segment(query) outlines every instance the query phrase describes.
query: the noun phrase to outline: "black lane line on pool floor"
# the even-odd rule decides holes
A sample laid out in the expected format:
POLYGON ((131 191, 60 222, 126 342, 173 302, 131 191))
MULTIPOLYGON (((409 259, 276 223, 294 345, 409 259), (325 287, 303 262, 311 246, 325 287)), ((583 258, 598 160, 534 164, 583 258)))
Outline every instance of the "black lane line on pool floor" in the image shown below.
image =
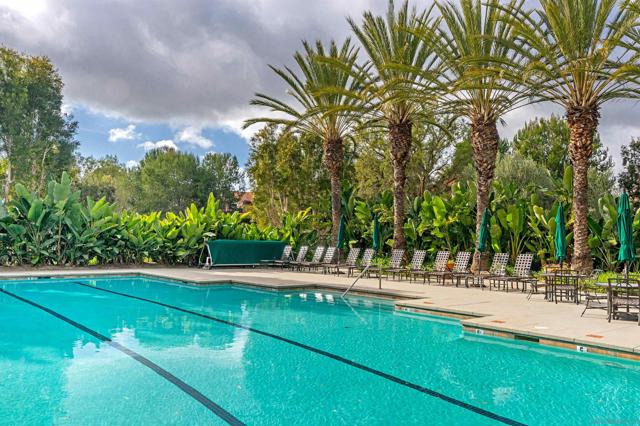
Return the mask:
POLYGON ((75 284, 92 289, 150 303, 217 322, 223 324, 246 330, 252 332, 281 341, 332 359, 367 372, 388 380, 400 385, 407 387, 470 411, 505 424, 516 426, 525 426, 526 424, 497 414, 417 384, 408 381, 329 352, 274 334, 247 326, 222 319, 161 302, 129 294, 85 284, 81 282, 74 282, 75 284))
POLYGON ((115 349, 127 355, 156 373, 179 388, 184 392, 200 403, 228 424, 235 426, 244 426, 245 424, 223 408, 205 396, 197 390, 158 365, 138 353, 83 325, 55 311, 37 303, 0 288, 0 292, 43 311, 61 320, 111 346, 115 349))

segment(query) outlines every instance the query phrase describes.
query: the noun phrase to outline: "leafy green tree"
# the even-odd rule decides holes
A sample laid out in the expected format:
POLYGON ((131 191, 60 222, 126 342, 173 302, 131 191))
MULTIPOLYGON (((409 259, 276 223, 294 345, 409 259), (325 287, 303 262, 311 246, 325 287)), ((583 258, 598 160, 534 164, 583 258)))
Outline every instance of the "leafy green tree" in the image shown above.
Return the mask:
POLYGON ((370 124, 375 127, 386 126, 388 134, 389 149, 393 171, 393 209, 394 213, 393 240, 393 248, 404 248, 406 244, 404 233, 407 171, 412 151, 413 127, 419 120, 425 120, 433 115, 433 102, 435 89, 428 83, 433 80, 425 77, 435 64, 433 52, 428 44, 424 43, 414 33, 422 22, 432 22, 429 10, 419 14, 415 8, 410 9, 406 1, 395 11, 393 0, 390 0, 386 16, 376 16, 370 12, 365 12, 361 24, 356 23, 352 18, 348 19, 349 25, 367 54, 367 61, 354 71, 359 83, 359 90, 352 94, 361 101, 357 105, 363 105, 361 112, 370 124), (429 96, 416 97, 415 90, 420 86, 429 96), (416 69, 421 70, 420 74, 414 73, 416 69))
POLYGON ((330 184, 328 174, 322 160, 323 148, 316 136, 288 132, 276 125, 267 125, 251 138, 249 158, 246 168, 254 195, 252 213, 260 225, 279 225, 286 213, 310 208, 317 213, 328 212, 328 202, 330 195, 330 184))
POLYGON ((270 67, 288 86, 288 93, 295 103, 291 104, 263 94, 257 94, 251 104, 268 108, 273 112, 283 114, 286 118, 259 118, 247 120, 244 127, 260 122, 279 124, 283 124, 287 130, 296 130, 314 136, 322 142, 324 162, 329 173, 331 185, 332 229, 333 244, 337 243, 338 232, 341 215, 341 181, 343 172, 344 148, 345 139, 350 137, 353 129, 356 125, 358 116, 354 107, 355 99, 345 94, 356 89, 357 81, 351 77, 351 69, 355 66, 358 52, 348 39, 339 47, 333 40, 327 50, 319 40, 314 47, 303 41, 304 52, 295 52, 294 58, 301 75, 286 67, 282 69, 270 67), (331 66, 336 62, 345 67, 331 66), (327 59, 319 62, 318 57, 327 59))
MULTIPOLYGON (((562 178, 566 166, 570 165, 569 148, 570 131, 567 121, 553 114, 550 118, 537 118, 526 123, 514 136, 511 142, 514 151, 533 160, 548 169, 552 176, 556 178, 562 178)), ((595 167, 597 171, 604 172, 614 165, 606 147, 602 145, 598 133, 595 133, 593 142, 594 148, 594 153, 591 159, 591 167, 595 167)))
POLYGON ((201 195, 198 190, 199 170, 198 160, 194 155, 177 151, 172 149, 157 149, 148 152, 141 162, 136 172, 134 191, 134 206, 138 212, 144 213, 163 210, 175 212, 185 209, 192 203, 200 199, 201 195))
POLYGON ((70 116, 62 112, 62 79, 47 57, 30 56, 22 55, 12 50, 0 46, 0 153, 5 158, 3 190, 3 199, 7 203, 15 181, 20 181, 29 189, 43 194, 47 182, 53 177, 70 168, 74 162, 74 152, 78 144, 74 139, 77 125, 70 116))
POLYGON ((618 182, 621 188, 625 190, 633 200, 640 201, 640 138, 633 138, 628 145, 623 145, 621 149, 622 165, 624 169, 618 176, 618 182))
POLYGON ((92 157, 79 158, 78 162, 81 170, 77 185, 81 193, 83 199, 88 197, 94 200, 98 200, 104 198, 109 203, 115 203, 119 209, 125 209, 130 207, 133 194, 130 172, 118 161, 117 157, 109 155, 98 160, 92 157))
POLYGON ((638 23, 638 12, 627 6, 635 2, 612 0, 540 0, 540 8, 529 11, 512 9, 510 22, 516 29, 516 42, 509 44, 528 57, 528 63, 516 80, 526 84, 535 91, 538 100, 556 103, 564 108, 570 130, 569 154, 573 168, 573 231, 574 241, 572 261, 573 270, 588 271, 593 267, 588 241, 589 236, 588 219, 588 170, 594 147, 593 141, 596 134, 600 116, 599 109, 605 102, 625 98, 639 98, 640 87, 635 80, 638 76, 636 52, 629 48, 629 36, 635 33, 638 23))
POLYGON ((227 206, 231 207, 237 201, 234 192, 239 191, 244 191, 245 185, 244 178, 244 174, 241 170, 237 159, 234 155, 227 153, 207 153, 201 161, 199 174, 201 182, 201 186, 200 193, 202 197, 201 203, 207 202, 205 198, 209 193, 213 193, 217 200, 219 200, 222 206, 227 206))

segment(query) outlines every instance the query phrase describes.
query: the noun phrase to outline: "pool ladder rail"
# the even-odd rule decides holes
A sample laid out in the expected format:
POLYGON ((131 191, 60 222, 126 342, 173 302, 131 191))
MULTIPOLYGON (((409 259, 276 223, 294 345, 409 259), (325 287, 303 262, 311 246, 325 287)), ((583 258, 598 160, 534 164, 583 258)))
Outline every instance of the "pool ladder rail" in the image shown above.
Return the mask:
MULTIPOLYGON (((351 284, 341 295, 340 297, 343 298, 351 290, 362 277, 373 265, 374 264, 370 264, 366 266, 351 284)), ((378 274, 379 284, 379 288, 381 288, 381 271, 379 271, 378 274)))

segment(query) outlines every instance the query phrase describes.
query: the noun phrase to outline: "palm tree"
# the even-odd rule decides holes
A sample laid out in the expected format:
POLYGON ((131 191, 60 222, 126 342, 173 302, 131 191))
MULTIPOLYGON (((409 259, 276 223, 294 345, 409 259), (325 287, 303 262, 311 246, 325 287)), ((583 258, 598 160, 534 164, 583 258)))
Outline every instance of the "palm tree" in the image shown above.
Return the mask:
POLYGON ((386 17, 374 15, 370 12, 365 12, 360 25, 348 17, 348 23, 368 56, 366 64, 356 67, 354 74, 360 84, 359 91, 352 95, 357 98, 363 115, 368 117, 367 123, 373 127, 386 126, 393 169, 394 222, 393 235, 393 248, 404 248, 406 244, 404 235, 406 170, 410 157, 412 142, 412 128, 416 121, 432 113, 432 103, 411 94, 416 84, 423 81, 423 77, 409 71, 414 68, 428 70, 436 63, 434 54, 421 40, 409 31, 402 29, 415 29, 421 22, 430 21, 430 9, 419 15, 415 8, 409 9, 408 2, 404 2, 396 13, 393 0, 390 0, 386 17))
POLYGON ((572 269, 588 272, 593 266, 588 243, 588 228, 587 177, 589 162, 593 149, 593 138, 598 126, 601 105, 610 100, 640 97, 640 87, 637 83, 637 58, 627 43, 626 38, 638 28, 638 13, 630 7, 634 1, 602 0, 540 0, 541 8, 529 11, 511 10, 510 15, 518 37, 514 44, 524 54, 528 55, 529 62, 523 70, 524 81, 537 92, 537 100, 552 102, 564 107, 570 131, 569 154, 573 167, 573 241, 572 269))
MULTIPOLYGON (((513 26, 502 18, 503 12, 499 0, 461 0, 459 6, 449 3, 441 3, 437 5, 442 17, 442 25, 435 28, 428 22, 424 23, 417 34, 427 43, 433 44, 443 68, 440 78, 445 94, 441 111, 466 117, 470 123, 474 163, 477 177, 476 220, 476 233, 479 232, 483 211, 488 206, 499 144, 498 122, 507 113, 517 108, 527 101, 529 94, 513 77, 523 58, 504 42, 513 36, 513 26)), ((521 6, 522 0, 510 2, 511 9, 518 10, 521 6)), ((475 255, 473 269, 477 269, 479 256, 475 255)))
POLYGON ((332 41, 327 51, 320 41, 316 42, 315 48, 303 41, 303 52, 295 52, 294 59, 300 71, 300 75, 288 67, 281 69, 269 66, 287 85, 287 93, 295 103, 293 105, 261 93, 256 94, 250 104, 268 108, 283 117, 264 117, 245 120, 244 128, 259 122, 284 125, 286 129, 317 136, 323 142, 324 162, 329 172, 331 187, 332 225, 332 240, 336 245, 341 212, 341 182, 345 139, 349 137, 356 126, 359 115, 354 112, 353 104, 355 100, 336 90, 330 92, 322 89, 330 87, 348 92, 355 91, 356 82, 351 76, 350 71, 334 67, 325 62, 318 61, 318 57, 327 57, 353 67, 356 63, 358 52, 347 38, 340 48, 332 41))

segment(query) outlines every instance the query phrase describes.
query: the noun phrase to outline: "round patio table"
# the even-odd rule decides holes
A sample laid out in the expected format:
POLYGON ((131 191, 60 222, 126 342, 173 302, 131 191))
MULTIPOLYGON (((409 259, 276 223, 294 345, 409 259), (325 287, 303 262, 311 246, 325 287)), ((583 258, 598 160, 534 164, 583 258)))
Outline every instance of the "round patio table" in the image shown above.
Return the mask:
POLYGON ((545 278, 545 299, 550 302, 554 301, 557 303, 556 291, 557 287, 562 286, 572 287, 573 291, 573 301, 578 305, 580 301, 579 288, 579 282, 589 277, 587 275, 576 273, 561 273, 546 272, 538 276, 545 278), (560 284, 555 278, 560 278, 560 284), (572 284, 569 284, 571 281, 576 281, 572 284))

